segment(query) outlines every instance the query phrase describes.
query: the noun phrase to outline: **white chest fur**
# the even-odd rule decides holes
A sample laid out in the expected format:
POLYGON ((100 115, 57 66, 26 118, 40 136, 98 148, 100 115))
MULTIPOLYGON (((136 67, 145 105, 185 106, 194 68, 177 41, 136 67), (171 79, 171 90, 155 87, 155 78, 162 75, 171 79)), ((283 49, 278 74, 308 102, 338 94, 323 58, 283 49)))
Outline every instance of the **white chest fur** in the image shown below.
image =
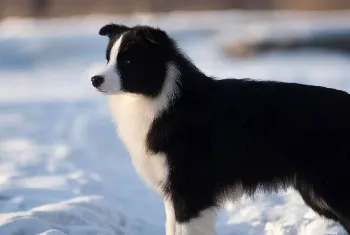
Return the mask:
POLYGON ((115 95, 110 96, 110 105, 113 117, 117 127, 117 131, 120 138, 126 147, 131 157, 134 166, 137 172, 147 183, 158 191, 159 191, 159 184, 165 182, 168 172, 165 154, 152 154, 151 152, 147 151, 146 140, 150 127, 153 121, 158 114, 159 110, 159 106, 153 101, 142 96, 128 93, 115 95))

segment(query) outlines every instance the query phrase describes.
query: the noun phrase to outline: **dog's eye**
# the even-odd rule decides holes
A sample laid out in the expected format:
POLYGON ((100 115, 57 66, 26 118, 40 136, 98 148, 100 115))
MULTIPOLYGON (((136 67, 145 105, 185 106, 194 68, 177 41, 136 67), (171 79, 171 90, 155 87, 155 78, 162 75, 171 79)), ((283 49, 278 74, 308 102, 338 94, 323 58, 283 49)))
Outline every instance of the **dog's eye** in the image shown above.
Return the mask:
POLYGON ((125 60, 124 64, 125 63, 127 65, 131 63, 131 61, 129 60, 125 60))

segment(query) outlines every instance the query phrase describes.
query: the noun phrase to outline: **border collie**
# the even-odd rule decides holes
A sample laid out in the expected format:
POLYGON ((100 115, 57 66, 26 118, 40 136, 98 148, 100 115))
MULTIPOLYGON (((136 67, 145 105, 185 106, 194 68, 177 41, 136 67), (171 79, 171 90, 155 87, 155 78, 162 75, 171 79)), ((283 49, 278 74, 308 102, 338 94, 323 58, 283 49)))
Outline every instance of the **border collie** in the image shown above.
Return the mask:
POLYGON ((298 191, 307 205, 320 215, 338 222, 350 233, 350 95, 343 91, 316 86, 270 81, 259 81, 248 79, 215 79, 204 74, 184 55, 170 36, 161 29, 140 25, 133 27, 116 24, 107 24, 100 29, 99 34, 109 38, 106 54, 107 65, 101 72, 91 78, 92 84, 98 91, 108 95, 112 114, 119 135, 130 155, 134 166, 139 175, 163 197, 166 214, 166 235, 183 235, 214 234, 217 209, 226 198, 237 199, 244 195, 252 196, 259 191, 270 193, 291 187, 298 191))

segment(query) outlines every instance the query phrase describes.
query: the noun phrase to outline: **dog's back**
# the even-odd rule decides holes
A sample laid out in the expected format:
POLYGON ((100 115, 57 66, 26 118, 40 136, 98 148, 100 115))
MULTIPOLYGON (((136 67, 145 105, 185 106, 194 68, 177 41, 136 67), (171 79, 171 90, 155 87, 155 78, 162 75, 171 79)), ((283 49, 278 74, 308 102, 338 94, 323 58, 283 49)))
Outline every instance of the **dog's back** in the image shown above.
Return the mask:
POLYGON ((294 180, 296 171, 307 177, 321 177, 332 168, 337 170, 328 176, 339 181, 347 175, 346 181, 350 180, 350 173, 346 170, 350 161, 350 95, 346 92, 328 88, 290 83, 233 79, 214 81, 207 90, 207 97, 200 93, 202 98, 199 102, 195 99, 187 99, 186 104, 190 109, 180 115, 187 117, 188 123, 183 127, 186 134, 182 137, 195 142, 201 147, 196 149, 198 156, 208 156, 208 163, 216 165, 210 161, 220 162, 218 174, 226 171, 233 172, 233 177, 242 180, 247 179, 247 185, 254 184, 263 177, 266 182, 273 180, 277 177, 289 177, 294 180))
MULTIPOLYGON (((238 154, 250 148, 249 152, 254 160, 261 159, 270 163, 283 161, 285 165, 303 165, 309 172, 315 164, 326 164, 328 168, 330 157, 334 160, 346 160, 350 153, 350 95, 345 92, 322 87, 276 82, 259 82, 247 80, 226 80, 217 82, 217 94, 214 103, 213 108, 217 114, 214 124, 213 130, 217 136, 226 140, 232 138, 229 148, 238 154), (219 127, 225 126, 224 131, 219 127)), ((244 157, 249 159, 249 154, 245 153, 244 157)), ((217 141, 223 143, 228 141, 217 141)))

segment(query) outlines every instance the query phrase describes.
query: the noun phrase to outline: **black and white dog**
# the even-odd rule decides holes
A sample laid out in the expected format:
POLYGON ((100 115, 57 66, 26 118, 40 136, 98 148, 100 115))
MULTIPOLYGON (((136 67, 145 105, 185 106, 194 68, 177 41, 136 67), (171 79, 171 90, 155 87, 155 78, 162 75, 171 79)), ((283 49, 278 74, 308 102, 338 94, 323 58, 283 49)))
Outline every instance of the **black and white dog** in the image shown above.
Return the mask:
POLYGON ((92 84, 99 91, 109 96, 112 114, 120 137, 130 154, 134 165, 139 175, 159 193, 164 200, 166 215, 166 235, 183 235, 214 234, 216 213, 217 209, 223 200, 228 198, 236 199, 244 195, 252 195, 258 191, 270 192, 291 187, 298 191, 307 204, 320 215, 339 222, 350 234, 350 95, 345 92, 327 88, 290 83, 244 79, 229 79, 217 80, 202 73, 179 49, 174 41, 163 30, 147 26, 128 27, 124 25, 108 24, 101 28, 99 34, 109 38, 106 54, 107 65, 102 72, 92 78, 92 84))

